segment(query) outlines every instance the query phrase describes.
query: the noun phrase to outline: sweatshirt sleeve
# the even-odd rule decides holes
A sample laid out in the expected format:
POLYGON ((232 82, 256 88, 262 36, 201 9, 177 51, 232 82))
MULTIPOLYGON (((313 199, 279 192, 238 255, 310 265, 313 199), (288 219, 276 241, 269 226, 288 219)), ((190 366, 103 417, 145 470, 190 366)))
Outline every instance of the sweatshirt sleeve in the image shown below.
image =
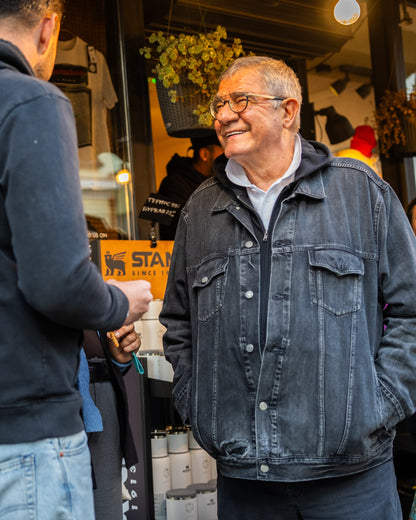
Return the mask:
POLYGON ((18 286, 29 305, 53 321, 74 328, 99 329, 115 329, 123 323, 128 311, 128 300, 120 290, 104 282, 97 268, 89 259, 89 247, 80 186, 77 143, 74 118, 70 101, 51 84, 37 96, 14 107, 2 123, 6 140, 3 144, 7 150, 5 206, 11 236, 12 252, 16 266, 18 286))

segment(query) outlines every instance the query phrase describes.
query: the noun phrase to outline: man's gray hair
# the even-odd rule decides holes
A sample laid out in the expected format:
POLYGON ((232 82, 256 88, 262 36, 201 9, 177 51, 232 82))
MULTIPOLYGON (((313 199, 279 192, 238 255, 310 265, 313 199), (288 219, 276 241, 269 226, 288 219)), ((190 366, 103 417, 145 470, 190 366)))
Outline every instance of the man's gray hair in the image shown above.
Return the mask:
POLYGON ((22 23, 28 26, 34 26, 41 20, 43 16, 55 13, 62 17, 64 9, 65 0, 0 0, 0 19, 5 18, 16 18, 22 23))
MULTIPOLYGON (((292 128, 295 132, 299 131, 300 125, 300 109, 302 102, 302 93, 299 80, 294 70, 281 60, 277 60, 269 57, 261 56, 248 56, 236 59, 221 75, 219 79, 219 84, 223 79, 228 79, 243 69, 250 69, 256 72, 264 85, 265 93, 275 96, 286 98, 295 98, 299 103, 299 110, 292 128)), ((279 102, 275 102, 277 107, 279 102)))

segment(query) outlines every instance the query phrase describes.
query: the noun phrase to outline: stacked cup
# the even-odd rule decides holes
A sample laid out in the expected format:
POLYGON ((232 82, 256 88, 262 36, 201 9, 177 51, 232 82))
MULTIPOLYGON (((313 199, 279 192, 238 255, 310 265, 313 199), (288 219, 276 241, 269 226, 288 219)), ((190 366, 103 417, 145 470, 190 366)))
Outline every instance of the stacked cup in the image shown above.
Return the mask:
POLYGON ((167 442, 167 437, 165 432, 159 431, 153 431, 151 435, 152 472, 153 485, 154 503, 155 520, 166 520, 166 492, 171 488, 170 467, 170 459, 168 455, 167 442))
POLYGON ((194 490, 196 493, 197 502, 198 520, 217 520, 217 494, 216 485, 211 483, 203 482, 205 483, 195 483, 190 486, 189 485, 189 489, 194 490))
POLYGON ((211 458, 208 453, 199 446, 194 437, 190 428, 187 432, 188 436, 188 446, 191 454, 192 474, 192 483, 201 483, 208 482, 211 478, 211 458))
POLYGON ((168 450, 171 468, 171 483, 173 489, 180 488, 185 488, 192 483, 192 461, 190 452, 188 448, 188 437, 186 429, 179 428, 170 430, 167 435, 168 443, 168 450))

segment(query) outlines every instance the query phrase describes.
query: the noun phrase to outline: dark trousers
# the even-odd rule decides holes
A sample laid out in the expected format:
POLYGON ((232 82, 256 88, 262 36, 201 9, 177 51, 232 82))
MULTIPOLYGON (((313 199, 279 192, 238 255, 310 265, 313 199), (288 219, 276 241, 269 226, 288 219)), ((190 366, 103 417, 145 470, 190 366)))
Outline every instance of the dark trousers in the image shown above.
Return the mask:
POLYGON ((218 520, 402 520, 402 514, 396 486, 396 480, 392 460, 377 467, 355 475, 311 481, 291 483, 255 481, 224 477, 218 471, 218 520))
POLYGON ((110 381, 98 382, 90 385, 90 393, 101 414, 103 422, 103 431, 90 433, 88 442, 91 454, 91 458, 96 482, 96 488, 94 494, 95 516, 96 520, 122 520, 123 516, 122 507, 121 471, 122 456, 120 445, 120 436, 116 396, 110 381))
POLYGON ((396 475, 398 482, 398 490, 403 513, 403 520, 407 520, 410 513, 416 487, 416 413, 412 416, 407 418, 397 425, 397 432, 393 446, 393 457, 396 475))

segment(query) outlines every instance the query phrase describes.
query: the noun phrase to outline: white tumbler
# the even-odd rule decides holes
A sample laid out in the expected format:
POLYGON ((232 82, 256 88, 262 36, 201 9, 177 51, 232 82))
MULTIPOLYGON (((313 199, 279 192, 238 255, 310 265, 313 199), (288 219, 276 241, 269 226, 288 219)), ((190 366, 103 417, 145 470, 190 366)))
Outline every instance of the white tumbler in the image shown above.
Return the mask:
POLYGON ((188 432, 184 429, 173 429, 168 432, 167 436, 168 446, 168 453, 182 453, 188 451, 188 432))
POLYGON ((216 485, 207 483, 197 483, 192 485, 188 487, 196 492, 197 498, 198 520, 217 520, 217 494, 216 485))
POLYGON ((155 520, 166 520, 166 492, 171 489, 170 466, 170 461, 167 448, 167 436, 165 432, 159 431, 152 431, 151 436, 152 472, 153 488, 155 520))
POLYGON ((211 478, 211 458, 205 450, 200 448, 196 449, 190 449, 191 456, 192 474, 192 483, 199 483, 208 482, 211 478))
POLYGON ((185 488, 191 484, 192 484, 192 468, 191 455, 189 451, 181 453, 169 453, 169 456, 171 468, 171 480, 172 488, 185 488))
POLYGON ((193 490, 184 488, 186 489, 171 489, 166 494, 167 520, 198 520, 197 503, 196 492, 193 490))
POLYGON ((164 457, 152 457, 152 467, 153 489, 155 520, 166 520, 166 492, 171 488, 170 469, 170 459, 167 455, 164 457))

